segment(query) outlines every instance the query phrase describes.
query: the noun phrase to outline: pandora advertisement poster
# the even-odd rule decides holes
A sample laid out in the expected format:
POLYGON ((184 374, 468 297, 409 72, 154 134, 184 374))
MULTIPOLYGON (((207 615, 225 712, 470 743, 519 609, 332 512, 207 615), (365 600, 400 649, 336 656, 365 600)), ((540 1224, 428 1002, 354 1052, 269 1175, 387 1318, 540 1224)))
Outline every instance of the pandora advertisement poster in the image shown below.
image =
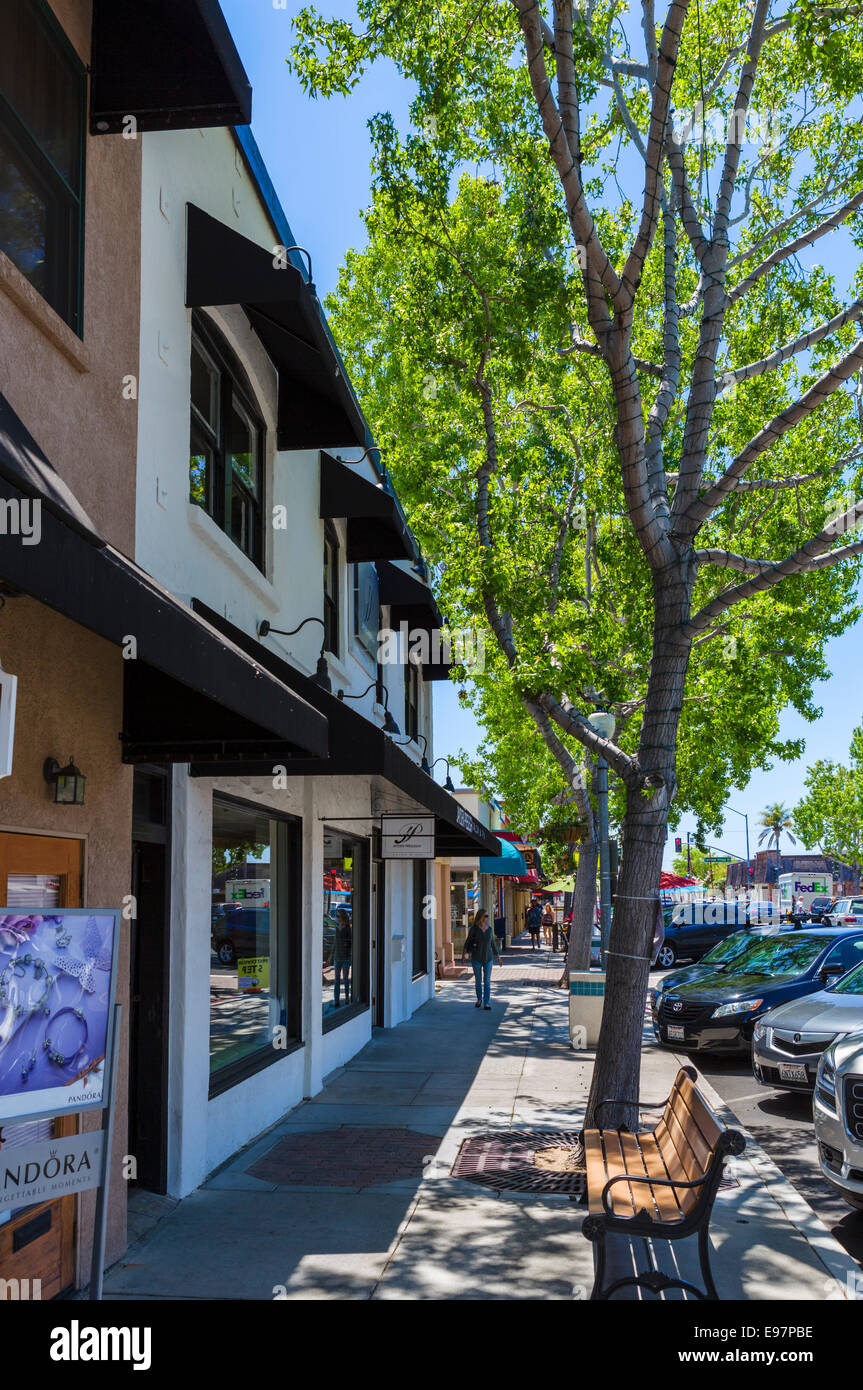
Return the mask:
POLYGON ((50 914, 25 914, 0 907, 0 1125, 16 1120, 102 1107, 106 1057, 109 1050, 120 912, 72 909, 50 914))

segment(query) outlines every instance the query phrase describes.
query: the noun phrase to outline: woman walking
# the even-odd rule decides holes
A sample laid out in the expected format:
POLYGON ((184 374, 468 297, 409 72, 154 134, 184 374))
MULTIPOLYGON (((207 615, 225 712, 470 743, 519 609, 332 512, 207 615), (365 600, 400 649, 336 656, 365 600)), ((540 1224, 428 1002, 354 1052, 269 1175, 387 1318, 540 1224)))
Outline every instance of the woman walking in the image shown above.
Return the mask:
POLYGON ((475 915, 464 945, 462 956, 462 963, 470 954, 475 978, 476 996, 476 1008, 483 1007, 490 1011, 491 972, 495 959, 500 965, 500 957, 497 943, 489 923, 489 913, 481 908, 475 915))
POLYGON ((548 947, 552 947, 552 935, 555 918, 554 911, 550 902, 546 902, 542 915, 541 922, 543 941, 548 947))

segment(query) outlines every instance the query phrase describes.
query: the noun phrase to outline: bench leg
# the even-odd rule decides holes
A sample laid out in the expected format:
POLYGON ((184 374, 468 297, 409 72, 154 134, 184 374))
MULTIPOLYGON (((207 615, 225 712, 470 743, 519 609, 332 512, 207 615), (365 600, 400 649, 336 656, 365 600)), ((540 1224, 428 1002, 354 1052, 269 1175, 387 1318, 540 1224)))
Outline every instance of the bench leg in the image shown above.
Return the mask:
POLYGON ((706 1220, 699 1231, 698 1239, 699 1259, 707 1297, 710 1301, 719 1301, 719 1296, 714 1283, 710 1263, 709 1224, 706 1220))
POLYGON ((603 1286, 606 1262, 606 1238, 604 1224, 601 1218, 594 1216, 588 1216, 582 1226, 583 1233, 593 1246, 594 1278, 594 1284, 590 1297, 591 1301, 598 1300, 605 1297, 603 1286))

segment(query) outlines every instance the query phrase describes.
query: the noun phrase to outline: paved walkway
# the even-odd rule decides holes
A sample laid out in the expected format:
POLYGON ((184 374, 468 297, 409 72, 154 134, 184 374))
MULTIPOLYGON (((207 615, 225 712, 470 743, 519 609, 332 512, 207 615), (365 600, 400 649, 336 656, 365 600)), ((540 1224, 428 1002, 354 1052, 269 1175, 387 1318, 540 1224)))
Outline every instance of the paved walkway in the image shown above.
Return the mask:
MULTIPOLYGON (((144 1234, 105 1278, 107 1299, 363 1299, 585 1299, 592 1286, 592 1252, 580 1231, 585 1209, 562 1196, 494 1192, 449 1176, 461 1143, 468 1136, 494 1129, 577 1129, 589 1085, 592 1056, 569 1048, 566 992, 555 988, 562 958, 516 946, 494 975, 492 1012, 475 1010, 472 980, 440 983, 435 998, 398 1029, 380 1033, 313 1098, 292 1111, 144 1234)), ((856 1268, 756 1145, 733 1163, 733 1183, 718 1195, 712 1226, 716 1283, 725 1298, 814 1299, 845 1297, 846 1277, 856 1268)), ((650 1097, 667 1093, 680 1059, 647 1044, 642 1091, 650 1097)))

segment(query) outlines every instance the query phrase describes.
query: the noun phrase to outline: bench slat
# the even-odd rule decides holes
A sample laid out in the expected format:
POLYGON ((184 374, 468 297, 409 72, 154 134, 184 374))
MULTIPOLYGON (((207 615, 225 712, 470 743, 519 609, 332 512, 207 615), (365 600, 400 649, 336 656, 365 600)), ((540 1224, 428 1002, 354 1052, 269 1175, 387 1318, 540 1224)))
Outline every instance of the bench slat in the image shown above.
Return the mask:
MULTIPOLYGON (((627 1172, 636 1175, 665 1179, 669 1177, 658 1146, 652 1134, 647 1133, 642 1135, 622 1134, 621 1141, 627 1172)), ((674 1188, 637 1183, 632 1190, 636 1209, 646 1208, 652 1218, 667 1222, 680 1220, 680 1207, 674 1188)))

